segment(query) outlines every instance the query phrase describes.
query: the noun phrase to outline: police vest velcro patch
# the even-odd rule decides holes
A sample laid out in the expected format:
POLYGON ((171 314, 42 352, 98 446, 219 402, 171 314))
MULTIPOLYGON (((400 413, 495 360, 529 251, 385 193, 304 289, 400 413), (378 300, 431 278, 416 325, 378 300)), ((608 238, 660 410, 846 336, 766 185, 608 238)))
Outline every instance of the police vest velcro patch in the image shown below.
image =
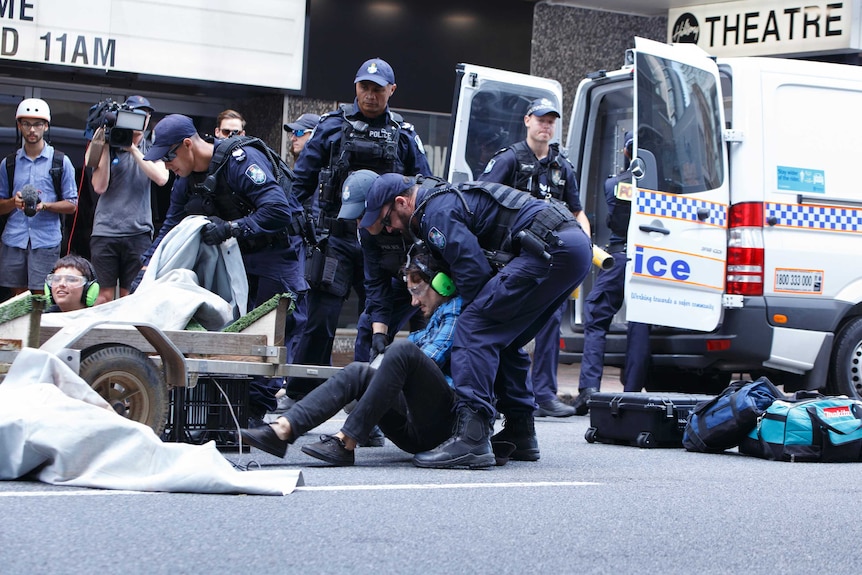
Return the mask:
POLYGON ((266 174, 263 169, 256 164, 252 164, 246 169, 245 175, 249 177, 254 183, 258 185, 263 184, 266 180, 266 174))

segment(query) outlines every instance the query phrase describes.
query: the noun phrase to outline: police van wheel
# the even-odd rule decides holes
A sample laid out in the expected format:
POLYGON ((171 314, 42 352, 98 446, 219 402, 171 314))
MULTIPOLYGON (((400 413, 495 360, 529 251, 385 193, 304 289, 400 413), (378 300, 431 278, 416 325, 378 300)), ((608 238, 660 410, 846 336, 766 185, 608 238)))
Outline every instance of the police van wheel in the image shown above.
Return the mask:
POLYGON ((862 399, 862 318, 855 318, 847 323, 839 332, 833 348, 828 386, 829 393, 846 395, 851 398, 862 399))
POLYGON ((161 434, 166 426, 169 403, 168 389, 161 371, 155 365, 144 353, 132 347, 123 345, 109 345, 87 351, 81 361, 79 373, 82 378, 109 403, 116 412, 128 418, 151 427, 157 435, 161 434))

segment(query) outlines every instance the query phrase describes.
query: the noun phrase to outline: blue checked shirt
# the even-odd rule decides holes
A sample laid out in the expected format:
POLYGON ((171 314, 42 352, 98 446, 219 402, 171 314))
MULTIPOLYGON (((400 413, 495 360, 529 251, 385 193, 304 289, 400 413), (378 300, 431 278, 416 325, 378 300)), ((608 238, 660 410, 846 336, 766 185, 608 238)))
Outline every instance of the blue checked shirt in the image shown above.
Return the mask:
POLYGON ((407 337, 439 366, 450 386, 454 385, 451 377, 450 358, 456 320, 461 313, 462 299, 459 295, 439 306, 430 317, 425 328, 412 333, 407 337))

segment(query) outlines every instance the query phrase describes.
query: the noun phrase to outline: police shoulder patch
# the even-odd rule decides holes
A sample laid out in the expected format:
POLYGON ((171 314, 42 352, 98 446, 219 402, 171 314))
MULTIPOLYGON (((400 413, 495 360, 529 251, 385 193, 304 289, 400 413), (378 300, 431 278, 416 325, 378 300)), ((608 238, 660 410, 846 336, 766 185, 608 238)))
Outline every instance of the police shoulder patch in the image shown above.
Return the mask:
POLYGON ((244 149, 240 147, 233 150, 231 154, 235 161, 240 162, 244 161, 246 157, 246 153, 244 149))
POLYGON ((442 231, 435 227, 432 227, 428 234, 428 240, 430 244, 439 249, 442 250, 446 247, 446 240, 445 236, 442 231))
POLYGON ((419 151, 424 155, 426 154, 423 144, 418 134, 414 134, 414 140, 419 151))
POLYGON ((255 184, 260 185, 266 181, 266 174, 263 169, 256 164, 251 164, 247 169, 244 174, 250 178, 255 184))
POLYGON ((489 173, 492 169, 496 161, 493 157, 488 163, 485 168, 483 173, 489 173))

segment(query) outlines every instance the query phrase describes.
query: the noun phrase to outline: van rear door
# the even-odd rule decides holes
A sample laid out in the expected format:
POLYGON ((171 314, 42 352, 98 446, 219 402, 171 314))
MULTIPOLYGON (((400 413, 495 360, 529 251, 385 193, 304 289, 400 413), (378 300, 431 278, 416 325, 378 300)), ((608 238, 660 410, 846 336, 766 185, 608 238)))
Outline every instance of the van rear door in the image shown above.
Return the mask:
MULTIPOLYGON (((490 158, 500 149, 524 139, 527 135, 523 119, 531 101, 537 98, 548 98, 555 104, 558 110, 562 110, 562 88, 559 81, 507 71, 488 68, 467 64, 458 64, 456 68, 456 91, 452 114, 452 135, 446 173, 447 180, 454 183, 476 179, 481 174, 490 158)), ((556 134, 559 135, 562 128, 561 120, 558 120, 556 134)))
POLYGON ((627 245, 627 320, 645 323, 703 331, 714 330, 721 320, 727 246, 727 221, 729 189, 722 131, 724 120, 718 67, 704 52, 692 44, 672 46, 638 38, 634 52, 635 84, 635 150, 632 171, 635 176, 632 197, 633 205, 627 245))

